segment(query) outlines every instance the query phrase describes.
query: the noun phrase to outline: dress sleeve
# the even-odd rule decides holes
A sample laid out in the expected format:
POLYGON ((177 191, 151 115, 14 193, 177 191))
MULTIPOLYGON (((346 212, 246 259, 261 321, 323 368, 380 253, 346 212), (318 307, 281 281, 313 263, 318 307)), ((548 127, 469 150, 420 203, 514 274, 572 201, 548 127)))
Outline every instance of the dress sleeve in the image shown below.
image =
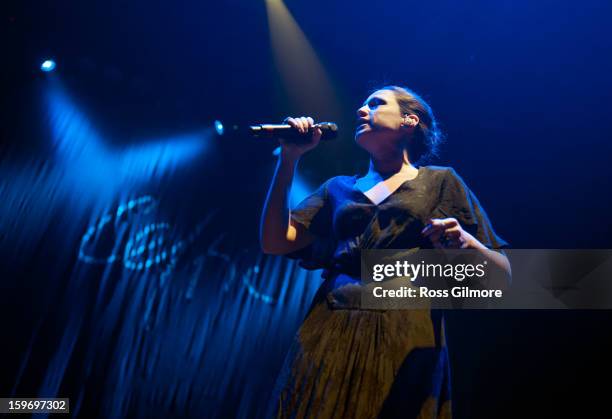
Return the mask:
POLYGON ((333 179, 329 179, 314 192, 301 201, 298 205, 291 210, 291 219, 295 222, 301 224, 310 233, 315 237, 314 242, 306 247, 284 255, 290 258, 300 260, 300 266, 307 269, 320 269, 330 265, 334 250, 334 243, 332 219, 333 214, 332 205, 330 197, 330 186, 333 179))
POLYGON ((488 217, 484 209, 474 194, 468 187, 454 169, 450 168, 445 175, 441 185, 439 204, 434 211, 433 218, 442 218, 453 217, 457 219, 463 228, 481 242, 482 244, 491 249, 501 249, 509 246, 508 243, 496 234, 488 217))

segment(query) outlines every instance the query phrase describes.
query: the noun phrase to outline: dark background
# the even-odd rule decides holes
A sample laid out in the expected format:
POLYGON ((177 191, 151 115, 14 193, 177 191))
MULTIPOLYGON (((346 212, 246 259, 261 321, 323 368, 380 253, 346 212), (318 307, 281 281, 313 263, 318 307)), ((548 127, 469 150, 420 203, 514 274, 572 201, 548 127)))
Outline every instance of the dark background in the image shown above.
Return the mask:
MULTIPOLYGON (((337 143, 320 145, 299 166, 305 185, 311 189, 332 175, 361 173, 367 169, 367 156, 351 143, 354 113, 372 87, 385 83, 406 84, 431 104, 448 138, 435 164, 453 166, 481 200, 499 235, 516 248, 611 248, 611 227, 609 103, 612 98, 610 2, 507 1, 377 2, 286 1, 287 7, 306 36, 329 77, 334 94, 341 113, 335 116, 289 99, 272 48, 264 1, 193 2, 15 2, 3 7, 2 112, 0 162, 0 244, 4 346, 0 396, 68 396, 80 415, 203 416, 227 415, 247 417, 260 415, 286 348, 319 281, 316 274, 301 272, 289 283, 295 264, 258 254, 257 229, 260 211, 274 167, 273 144, 260 144, 241 137, 210 135, 213 120, 220 119, 227 125, 278 121, 293 113, 338 120, 343 131, 337 143), (170 279, 157 271, 127 271, 116 264, 90 264, 78 255, 88 228, 138 196, 151 196, 158 204, 154 212, 130 212, 133 222, 104 224, 93 242, 101 255, 123 248, 143 225, 167 221, 172 225, 163 238, 189 243, 172 268, 170 279), (59 63, 55 73, 40 73, 40 62, 50 56, 59 63), (207 216, 212 217, 204 232, 193 233, 207 216), (196 289, 189 306, 179 297, 196 289), (245 285, 244 272, 253 274, 254 287, 245 285), (149 144, 167 144, 153 151, 149 144), (248 270, 259 265, 258 275, 248 270)), ((542 417, 606 411, 607 389, 597 383, 611 373, 608 311, 458 311, 447 314, 447 329, 453 372, 454 410, 457 418, 542 417)), ((299 49, 284 57, 299 60, 299 49)))

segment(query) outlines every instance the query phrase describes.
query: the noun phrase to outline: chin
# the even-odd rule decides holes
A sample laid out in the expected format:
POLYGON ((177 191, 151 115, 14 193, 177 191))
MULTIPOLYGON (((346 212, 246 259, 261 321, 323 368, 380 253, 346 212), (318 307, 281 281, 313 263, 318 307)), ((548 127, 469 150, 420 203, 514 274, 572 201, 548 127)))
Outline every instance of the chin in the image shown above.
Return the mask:
POLYGON ((370 137, 367 135, 367 131, 365 131, 361 130, 361 131, 356 132, 354 138, 355 142, 360 145, 363 146, 364 142, 367 142, 367 138, 370 137))

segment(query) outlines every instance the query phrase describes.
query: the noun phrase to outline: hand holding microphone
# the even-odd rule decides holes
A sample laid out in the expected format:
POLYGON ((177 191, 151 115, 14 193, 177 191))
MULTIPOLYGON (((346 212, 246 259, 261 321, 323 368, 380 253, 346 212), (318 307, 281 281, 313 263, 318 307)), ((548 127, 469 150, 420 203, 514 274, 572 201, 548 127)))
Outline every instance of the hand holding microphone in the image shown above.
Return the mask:
POLYGON ((314 121, 311 117, 303 117, 295 118, 289 117, 284 120, 286 124, 290 125, 293 129, 297 130, 304 139, 301 141, 295 141, 295 139, 280 138, 281 150, 281 154, 295 158, 298 158, 305 153, 316 147, 319 143, 323 134, 321 128, 315 126, 314 121), (309 132, 313 133, 309 136, 309 132))
POLYGON ((278 138, 281 145, 281 154, 285 157, 289 157, 293 159, 297 159, 303 154, 317 146, 321 139, 323 134, 322 129, 314 124, 314 120, 309 117, 301 117, 297 118, 287 117, 282 124, 263 124, 250 127, 251 134, 258 138, 278 138))
POLYGON ((338 127, 335 123, 329 122, 322 122, 315 124, 312 118, 308 117, 303 117, 295 118, 289 117, 284 120, 282 124, 263 124, 251 125, 249 128, 249 134, 253 137, 259 139, 276 139, 280 141, 282 151, 289 151, 297 157, 301 156, 305 152, 317 146, 320 140, 326 141, 337 138, 338 134, 338 127))

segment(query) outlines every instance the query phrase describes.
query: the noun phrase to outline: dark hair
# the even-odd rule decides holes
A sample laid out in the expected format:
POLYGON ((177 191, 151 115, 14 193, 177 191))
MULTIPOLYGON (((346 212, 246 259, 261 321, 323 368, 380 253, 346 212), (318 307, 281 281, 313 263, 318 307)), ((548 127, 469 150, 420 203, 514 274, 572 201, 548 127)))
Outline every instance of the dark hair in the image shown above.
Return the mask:
POLYGON ((400 108, 401 114, 413 114, 419 117, 419 122, 415 129, 414 134, 409 140, 407 144, 408 152, 412 163, 422 164, 433 158, 438 156, 439 147, 444 138, 443 134, 440 129, 430 106, 417 94, 408 88, 394 85, 388 85, 375 90, 389 90, 393 92, 400 108))

